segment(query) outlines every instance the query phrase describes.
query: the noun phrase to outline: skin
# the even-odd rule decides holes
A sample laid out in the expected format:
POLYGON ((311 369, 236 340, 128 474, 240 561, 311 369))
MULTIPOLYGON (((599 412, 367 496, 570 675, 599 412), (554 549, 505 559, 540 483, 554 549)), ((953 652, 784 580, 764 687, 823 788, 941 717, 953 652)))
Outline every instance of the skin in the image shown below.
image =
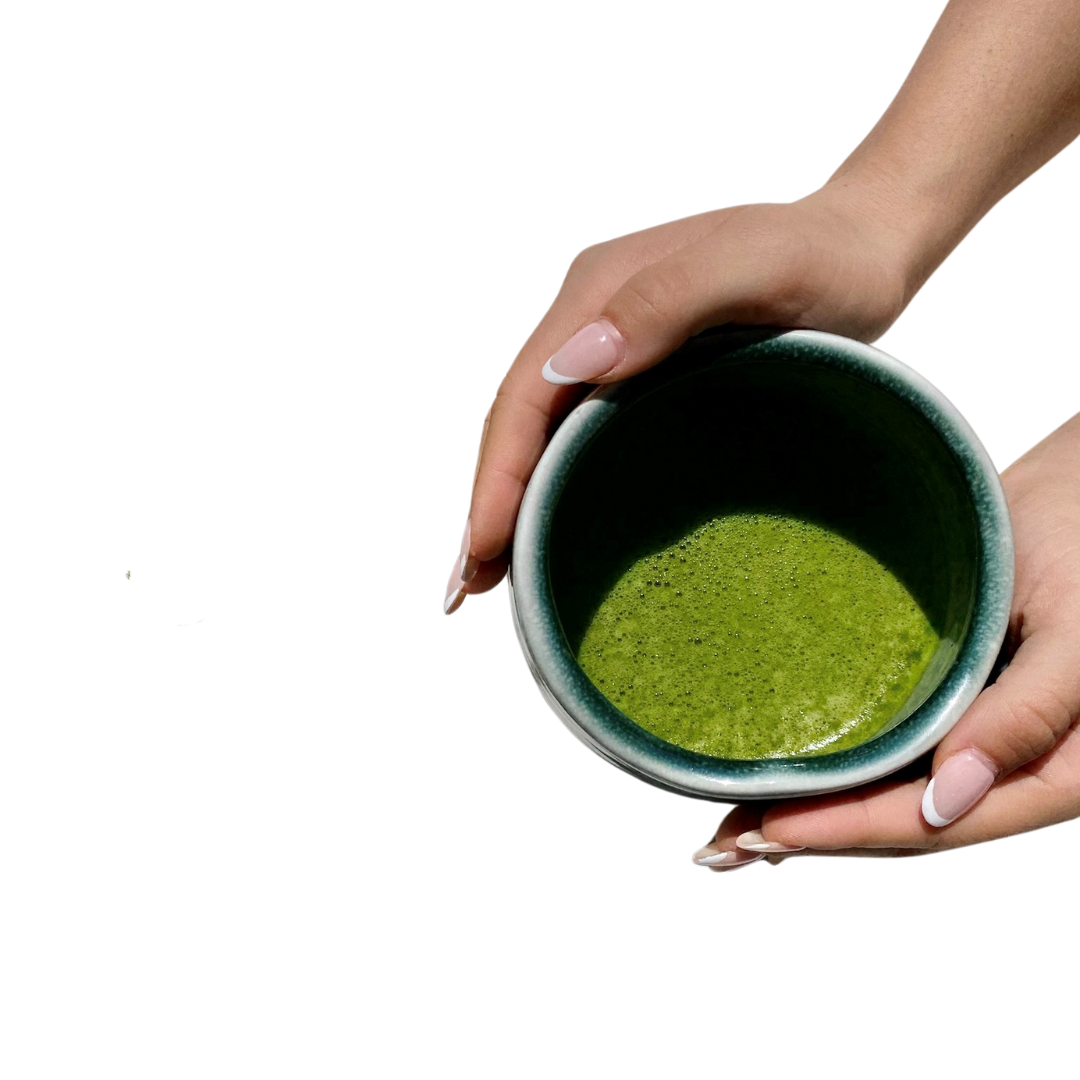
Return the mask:
POLYGON ((736 836, 758 828, 766 841, 831 853, 885 855, 943 850, 1043 827, 1080 816, 1080 483, 1080 416, 1075 416, 1006 470, 1002 478, 1014 525, 1017 577, 1008 635, 1015 655, 995 684, 985 690, 933 755, 935 769, 955 751, 976 745, 1004 764, 998 781, 974 808, 947 828, 933 828, 923 820, 919 809, 929 776, 916 773, 837 795, 779 803, 766 811, 745 805, 730 813, 717 831, 713 844, 720 850, 736 850, 736 836))
MULTIPOLYGON (((492 589, 504 576, 520 498, 550 434, 591 385, 553 386, 539 374, 547 359, 582 326, 603 317, 616 326, 627 346, 622 361, 593 385, 630 377, 660 361, 690 336, 712 326, 735 324, 814 328, 872 342, 896 320, 924 282, 988 210, 1080 133, 1080 0, 952 0, 895 99, 873 130, 821 189, 794 203, 749 205, 711 211, 589 247, 573 260, 558 295, 505 376, 485 422, 470 509, 470 537, 459 599, 492 589)), ((767 810, 739 806, 722 824, 712 843, 721 850, 735 850, 738 833, 760 828, 766 841, 830 852, 892 853, 941 849, 999 837, 1076 817, 1080 805, 1080 536, 1080 418, 1073 419, 1018 461, 1002 476, 1016 532, 1017 578, 1011 632, 1016 654, 1004 675, 983 693, 934 755, 931 772, 960 749, 977 748, 993 764, 998 780, 974 809, 941 830, 927 825, 918 809, 929 775, 913 775, 824 799, 796 800, 767 810)))

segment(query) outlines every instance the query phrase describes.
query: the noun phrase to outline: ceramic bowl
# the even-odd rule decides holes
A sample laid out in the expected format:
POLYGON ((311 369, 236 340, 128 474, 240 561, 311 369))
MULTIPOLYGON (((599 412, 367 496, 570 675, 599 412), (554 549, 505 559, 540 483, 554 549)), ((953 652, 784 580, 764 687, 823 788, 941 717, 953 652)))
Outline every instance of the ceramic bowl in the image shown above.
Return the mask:
POLYGON ((1006 632, 1013 582, 1013 544, 1008 512, 996 470, 975 434, 950 402, 915 371, 871 346, 817 331, 755 331, 701 334, 655 368, 633 379, 594 390, 560 425, 536 469, 522 502, 513 549, 510 595, 515 625, 528 663, 549 704, 575 734, 607 760, 648 782, 690 796, 723 801, 782 798, 841 790, 878 779, 908 764, 937 744, 970 705, 989 678, 1006 632), (650 523, 658 518, 698 520, 718 506, 735 509, 752 504, 835 521, 901 577, 942 638, 924 678, 884 731, 861 745, 815 756, 737 760, 697 753, 665 742, 629 719, 598 690, 575 660, 574 648, 593 609, 622 570, 649 548, 650 523))

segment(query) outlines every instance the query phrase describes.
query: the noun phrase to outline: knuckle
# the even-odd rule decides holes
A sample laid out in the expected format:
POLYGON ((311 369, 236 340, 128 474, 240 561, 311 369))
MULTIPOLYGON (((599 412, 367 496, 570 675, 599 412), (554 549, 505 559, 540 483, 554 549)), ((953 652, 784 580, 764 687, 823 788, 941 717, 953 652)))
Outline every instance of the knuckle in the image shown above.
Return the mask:
POLYGON ((615 241, 606 241, 586 248, 572 259, 561 286, 560 294, 564 299, 576 304, 584 302, 590 307, 601 304, 624 283, 632 269, 632 261, 628 263, 625 250, 615 241))
POLYGON ((601 242, 585 248, 571 260, 566 276, 567 280, 577 279, 588 276, 594 273, 607 262, 610 257, 611 242, 601 242))
POLYGON ((799 230, 790 228, 773 214, 760 218, 745 214, 733 220, 731 240, 752 255, 756 298, 764 318, 796 323, 816 298, 818 274, 811 245, 799 230))
POLYGON ((770 206, 734 216, 726 227, 726 238, 751 261, 754 296, 748 298, 751 310, 759 320, 794 326, 815 326, 867 341, 880 337, 902 312, 907 300, 903 277, 891 268, 888 260, 860 236, 824 234, 821 229, 805 229, 789 206, 770 206))
POLYGON ((677 263, 649 273, 632 278, 625 284, 621 295, 614 300, 615 305, 626 309, 631 319, 654 319, 662 323, 677 321, 687 305, 687 300, 692 294, 694 284, 690 274, 686 268, 677 263))
POLYGON ((1001 736, 1004 747, 1014 761, 1024 763, 1037 759, 1052 750, 1073 719, 1066 705, 1053 693, 1045 690, 1037 694, 1007 702, 1004 707, 1001 736))

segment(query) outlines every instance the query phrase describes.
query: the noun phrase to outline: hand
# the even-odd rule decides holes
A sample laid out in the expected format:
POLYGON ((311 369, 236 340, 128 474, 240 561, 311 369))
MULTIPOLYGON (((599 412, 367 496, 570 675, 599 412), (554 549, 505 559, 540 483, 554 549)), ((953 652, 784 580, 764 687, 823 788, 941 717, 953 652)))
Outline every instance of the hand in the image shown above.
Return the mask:
POLYGON ((1005 836, 1080 817, 1080 414, 1017 461, 1001 476, 1013 520, 1016 549, 1016 584, 1008 638, 1015 650, 1010 664, 993 685, 987 687, 935 752, 930 776, 894 779, 835 795, 776 804, 765 811, 746 804, 733 810, 695 860, 723 871, 763 857, 804 848, 835 853, 892 855, 941 850, 1005 836))
POLYGON ((791 205, 750 205, 698 215, 589 248, 575 259, 555 302, 523 348, 504 380, 484 426, 470 515, 443 605, 448 614, 458 608, 467 594, 490 590, 504 575, 520 497, 551 432, 583 392, 572 380, 599 383, 625 378, 655 363, 696 332, 726 323, 816 328, 871 342, 890 325, 937 266, 991 207, 1080 133, 1080 65, 1076 63, 1080 8, 1075 0, 1054 0, 1036 5, 1009 0, 951 0, 902 88, 874 128, 821 190, 791 205), (540 375, 550 357, 547 373, 562 384, 554 386, 540 375))
POLYGON ((589 388, 580 383, 604 384, 632 376, 659 362, 695 333, 724 323, 814 328, 872 342, 892 324, 921 283, 916 269, 919 259, 871 190, 841 179, 798 202, 729 208, 679 220, 588 248, 573 260, 558 296, 506 375, 485 421, 468 522, 460 556, 454 564, 443 607, 451 614, 467 595, 491 590, 505 574, 516 517, 526 484, 555 426, 589 388))

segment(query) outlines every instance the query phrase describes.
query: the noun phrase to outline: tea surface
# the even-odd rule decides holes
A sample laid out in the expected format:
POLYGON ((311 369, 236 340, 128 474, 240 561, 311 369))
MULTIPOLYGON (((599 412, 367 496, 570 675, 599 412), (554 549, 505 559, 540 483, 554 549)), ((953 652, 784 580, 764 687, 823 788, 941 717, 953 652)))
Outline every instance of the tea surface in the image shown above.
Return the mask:
POLYGON ((641 558, 627 569, 600 604, 584 634, 577 659, 592 681, 627 717, 664 740, 698 752, 726 758, 747 759, 811 755, 855 746, 880 732, 901 707, 926 670, 940 639, 922 610, 898 578, 857 545, 819 525, 775 514, 735 513, 712 519, 669 547, 641 558))

